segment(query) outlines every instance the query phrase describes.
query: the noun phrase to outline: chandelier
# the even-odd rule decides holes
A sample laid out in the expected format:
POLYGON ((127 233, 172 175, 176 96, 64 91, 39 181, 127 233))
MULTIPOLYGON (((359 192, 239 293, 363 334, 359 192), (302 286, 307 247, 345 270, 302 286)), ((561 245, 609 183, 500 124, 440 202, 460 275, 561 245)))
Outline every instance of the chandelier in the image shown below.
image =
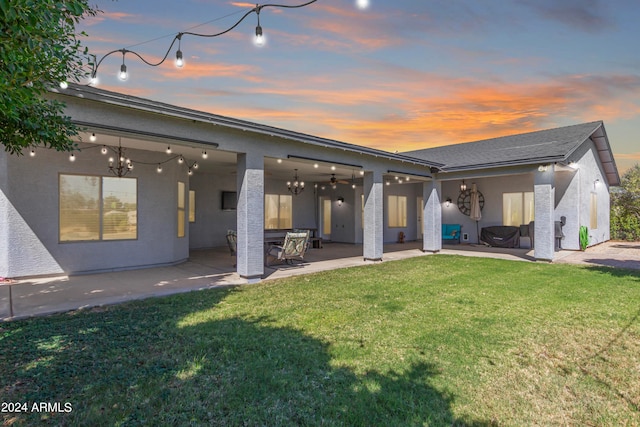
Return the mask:
POLYGON ((127 175, 133 168, 133 164, 131 159, 125 157, 125 150, 126 149, 122 148, 120 141, 117 149, 111 149, 117 154, 117 158, 111 157, 109 159, 109 167, 108 165, 109 172, 118 177, 123 177, 127 175))
POLYGON ((289 192, 290 192, 294 195, 298 195, 304 191, 305 184, 304 182, 299 180, 298 175, 298 169, 294 169, 295 173, 293 182, 289 181, 287 183, 287 187, 289 192))

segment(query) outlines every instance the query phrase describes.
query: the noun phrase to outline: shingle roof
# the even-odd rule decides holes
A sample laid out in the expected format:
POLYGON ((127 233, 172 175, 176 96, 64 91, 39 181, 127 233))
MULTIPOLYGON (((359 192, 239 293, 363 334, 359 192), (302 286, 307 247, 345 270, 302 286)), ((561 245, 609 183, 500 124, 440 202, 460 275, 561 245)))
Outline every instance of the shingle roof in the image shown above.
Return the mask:
POLYGON ((570 126, 478 141, 407 152, 403 153, 410 156, 434 161, 445 164, 444 170, 457 170, 483 168, 495 166, 536 163, 555 160, 564 159, 576 149, 596 131, 602 125, 601 121, 593 122, 570 126))

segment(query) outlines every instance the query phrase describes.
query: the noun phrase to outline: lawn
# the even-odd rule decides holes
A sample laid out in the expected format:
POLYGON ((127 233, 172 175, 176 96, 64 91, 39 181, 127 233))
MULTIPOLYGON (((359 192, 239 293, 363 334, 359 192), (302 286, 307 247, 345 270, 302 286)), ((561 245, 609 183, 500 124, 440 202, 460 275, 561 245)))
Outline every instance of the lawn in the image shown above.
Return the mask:
POLYGON ((640 273, 623 270, 436 255, 298 277, 235 288, 209 290, 48 317, 0 324, 0 399, 5 410, 16 403, 27 403, 26 413, 1 413, 5 425, 176 425, 282 426, 301 425, 387 426, 422 425, 441 426, 532 425, 640 425, 640 273), (32 407, 43 402, 54 407, 38 412, 32 407))

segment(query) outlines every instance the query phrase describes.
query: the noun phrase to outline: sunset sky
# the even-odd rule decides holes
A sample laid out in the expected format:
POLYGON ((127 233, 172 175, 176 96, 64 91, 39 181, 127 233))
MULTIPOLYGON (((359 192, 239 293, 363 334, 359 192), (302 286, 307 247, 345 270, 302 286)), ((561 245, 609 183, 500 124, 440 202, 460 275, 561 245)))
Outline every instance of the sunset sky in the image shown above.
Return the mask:
MULTIPOLYGON (((640 4, 635 0, 370 0, 370 6, 362 11, 353 0, 319 0, 313 4, 299 9, 263 8, 259 19, 268 43, 259 49, 252 42, 257 21, 254 13, 230 33, 216 38, 182 37, 181 47, 187 65, 180 69, 174 66, 176 44, 164 65, 150 68, 129 53, 125 59, 130 78, 124 83, 116 78, 123 58, 118 52, 104 60, 98 71, 98 87, 218 114, 390 151, 406 151, 603 119, 620 173, 640 160, 640 4)), ((161 60, 177 32, 217 33, 231 26, 256 4, 217 0, 101 0, 93 2, 103 13, 83 21, 79 28, 89 34, 82 42, 99 58, 107 52, 123 48, 134 50, 151 62, 161 60)), ((279 0, 278 4, 297 5, 305 1, 279 0)))

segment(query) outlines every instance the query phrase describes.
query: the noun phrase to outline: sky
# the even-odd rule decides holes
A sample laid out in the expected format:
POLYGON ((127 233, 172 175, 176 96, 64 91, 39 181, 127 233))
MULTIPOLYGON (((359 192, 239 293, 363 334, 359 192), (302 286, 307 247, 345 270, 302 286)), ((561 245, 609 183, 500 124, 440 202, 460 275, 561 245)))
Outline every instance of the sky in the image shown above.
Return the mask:
MULTIPOLYGON (((253 43, 257 18, 253 13, 226 35, 210 38, 183 35, 180 46, 186 64, 180 69, 174 65, 177 44, 170 50, 168 60, 159 67, 149 67, 132 54, 126 54, 127 81, 117 79, 123 54, 111 54, 100 63, 97 87, 199 110, 393 152, 400 152, 477 140, 599 120, 603 120, 620 174, 640 160, 640 3, 636 0, 374 0, 363 10, 352 0, 320 0, 302 8, 263 8, 259 18, 267 42, 260 48, 253 43)), ((124 48, 134 51, 151 63, 163 58, 176 34, 188 31, 211 35, 231 27, 256 4, 221 0, 101 0, 90 2, 103 12, 82 21, 78 28, 89 35, 81 40, 99 60, 110 51, 124 48)), ((306 0, 277 0, 277 4, 298 5, 306 0)))

